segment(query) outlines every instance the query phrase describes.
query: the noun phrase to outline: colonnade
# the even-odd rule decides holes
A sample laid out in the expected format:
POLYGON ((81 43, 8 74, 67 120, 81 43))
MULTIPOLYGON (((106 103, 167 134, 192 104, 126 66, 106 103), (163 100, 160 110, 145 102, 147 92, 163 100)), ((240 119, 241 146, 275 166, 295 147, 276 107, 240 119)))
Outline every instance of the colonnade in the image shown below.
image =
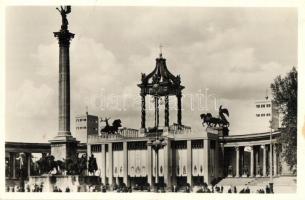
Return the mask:
MULTIPOLYGON (((15 179, 18 178, 17 170, 25 166, 21 166, 20 161, 19 161, 19 165, 17 168, 17 160, 21 160, 19 159, 21 158, 17 157, 18 153, 20 156, 20 153, 12 152, 8 152, 8 155, 6 161, 6 177, 9 178, 15 179)), ((22 161, 25 162, 22 164, 26 165, 27 176, 30 176, 31 174, 31 169, 32 157, 31 153, 26 152, 25 154, 24 152, 25 158, 26 159, 22 161)))
POLYGON ((275 144, 269 145, 271 144, 264 144, 260 145, 234 146, 235 154, 235 169, 231 171, 229 169, 228 176, 232 177, 234 172, 236 177, 265 177, 270 176, 272 170, 272 174, 274 176, 278 175, 278 162, 277 145, 275 144), (246 151, 250 152, 250 161, 248 166, 246 165, 245 160, 245 153, 246 151), (272 169, 271 168, 272 165, 272 169))

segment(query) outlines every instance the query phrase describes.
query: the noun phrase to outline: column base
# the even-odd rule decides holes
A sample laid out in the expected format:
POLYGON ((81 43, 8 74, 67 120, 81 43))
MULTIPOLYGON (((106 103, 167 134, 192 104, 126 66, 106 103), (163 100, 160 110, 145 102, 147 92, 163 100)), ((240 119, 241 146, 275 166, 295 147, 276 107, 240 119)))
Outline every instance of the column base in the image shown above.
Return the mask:
POLYGON ((72 157, 76 155, 77 148, 77 144, 80 142, 70 135, 64 136, 59 135, 54 138, 55 139, 49 140, 49 141, 51 145, 51 155, 53 155, 56 161, 57 160, 65 160, 72 157))

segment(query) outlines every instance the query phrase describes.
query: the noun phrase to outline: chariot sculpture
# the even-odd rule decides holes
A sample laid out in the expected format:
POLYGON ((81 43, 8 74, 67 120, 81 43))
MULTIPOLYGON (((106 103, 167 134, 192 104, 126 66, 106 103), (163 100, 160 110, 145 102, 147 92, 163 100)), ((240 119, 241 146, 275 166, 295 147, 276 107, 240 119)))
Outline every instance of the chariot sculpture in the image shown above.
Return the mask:
POLYGON ((219 117, 213 117, 211 113, 201 114, 200 116, 202 120, 202 125, 206 124, 209 127, 217 127, 215 126, 222 127, 229 127, 230 123, 228 122, 227 117, 229 117, 229 113, 228 109, 224 108, 222 108, 222 104, 219 108, 219 117))

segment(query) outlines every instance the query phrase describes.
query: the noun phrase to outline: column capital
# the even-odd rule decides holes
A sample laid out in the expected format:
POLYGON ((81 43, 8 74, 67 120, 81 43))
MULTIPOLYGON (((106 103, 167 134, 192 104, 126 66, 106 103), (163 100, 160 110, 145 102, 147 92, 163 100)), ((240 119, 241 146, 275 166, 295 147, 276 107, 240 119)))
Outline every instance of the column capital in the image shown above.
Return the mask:
POLYGON ((234 146, 235 150, 235 151, 239 151, 240 150, 240 146, 234 146))
POLYGON ((76 35, 70 32, 68 31, 70 30, 62 30, 58 32, 53 32, 54 36, 54 37, 58 38, 59 44, 59 46, 69 46, 70 44, 70 40, 75 37, 73 36, 76 35))

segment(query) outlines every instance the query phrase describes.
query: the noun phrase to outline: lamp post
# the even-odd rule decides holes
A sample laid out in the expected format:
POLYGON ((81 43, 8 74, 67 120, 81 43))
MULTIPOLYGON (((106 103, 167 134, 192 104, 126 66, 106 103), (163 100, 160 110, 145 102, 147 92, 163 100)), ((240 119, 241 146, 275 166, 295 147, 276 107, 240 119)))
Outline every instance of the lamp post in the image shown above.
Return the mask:
POLYGON ((273 162, 272 149, 273 151, 272 146, 272 119, 268 122, 270 122, 270 173, 269 171, 270 175, 270 180, 269 182, 270 192, 273 193, 273 162))
POLYGON ((159 98, 160 100, 159 91, 160 87, 158 83, 157 83, 153 85, 153 94, 155 105, 155 138, 148 141, 146 145, 151 146, 155 153, 155 191, 158 192, 159 180, 159 150, 165 146, 167 145, 166 141, 162 138, 158 136, 159 118, 159 98))
POLYGON ((158 174, 159 168, 159 150, 168 144, 166 142, 164 139, 165 138, 159 138, 156 134, 156 138, 152 140, 148 141, 147 145, 152 147, 152 148, 155 152, 155 189, 156 193, 158 191, 159 181, 159 172, 158 174))

